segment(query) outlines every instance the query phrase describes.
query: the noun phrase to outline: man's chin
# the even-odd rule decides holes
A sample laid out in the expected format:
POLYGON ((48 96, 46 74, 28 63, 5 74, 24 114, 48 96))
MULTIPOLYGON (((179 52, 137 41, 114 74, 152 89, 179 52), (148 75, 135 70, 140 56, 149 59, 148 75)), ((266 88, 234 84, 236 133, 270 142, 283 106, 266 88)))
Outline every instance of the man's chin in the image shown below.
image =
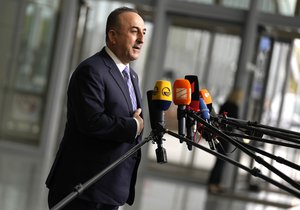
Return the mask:
POLYGON ((137 60, 139 58, 139 54, 135 54, 131 56, 132 61, 133 60, 137 60))

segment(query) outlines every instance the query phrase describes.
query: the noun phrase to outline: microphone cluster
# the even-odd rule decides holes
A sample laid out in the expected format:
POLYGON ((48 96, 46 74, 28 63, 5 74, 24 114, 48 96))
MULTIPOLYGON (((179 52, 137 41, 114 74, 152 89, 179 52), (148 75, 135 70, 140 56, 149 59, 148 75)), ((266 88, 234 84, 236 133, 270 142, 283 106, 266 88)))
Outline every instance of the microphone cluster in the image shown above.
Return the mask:
MULTIPOLYGON (((159 136, 159 132, 157 131, 165 126, 164 113, 170 106, 172 101, 177 105, 178 134, 183 137, 185 137, 191 141, 196 141, 196 135, 198 131, 201 137, 207 140, 211 149, 215 150, 215 141, 213 135, 206 130, 204 126, 187 112, 194 112, 208 123, 210 123, 210 112, 213 110, 211 97, 207 89, 199 89, 198 77, 195 75, 186 75, 184 79, 176 79, 173 85, 173 89, 171 88, 171 84, 169 81, 161 80, 157 81, 154 87, 154 89, 147 92, 149 110, 150 114, 151 130, 159 136), (172 94, 172 89, 173 91, 173 97, 172 94)), ((190 142, 186 142, 189 150, 192 150, 192 145, 190 142)), ((183 143, 182 139, 180 139, 180 143, 183 143)), ((161 163, 165 161, 157 161, 161 163)))
POLYGON ((219 115, 216 114, 212 105, 212 98, 207 89, 199 89, 198 77, 194 75, 186 75, 184 79, 176 79, 172 90, 170 81, 160 80, 156 82, 154 89, 147 92, 150 119, 152 131, 150 137, 157 144, 156 155, 158 163, 167 163, 166 150, 162 147, 163 135, 167 133, 179 139, 181 143, 186 142, 188 149, 191 150, 193 146, 199 148, 224 160, 248 172, 252 175, 261 178, 294 195, 300 198, 300 184, 286 175, 275 167, 266 162, 262 157, 255 155, 258 153, 268 157, 278 162, 286 165, 300 171, 300 166, 292 162, 259 149, 245 143, 239 139, 231 138, 236 137, 246 138, 284 146, 289 146, 293 148, 300 148, 300 133, 294 132, 250 122, 228 117, 226 113, 219 115), (226 156, 218 139, 226 141, 230 143, 243 152, 290 184, 292 186, 287 186, 262 174, 259 169, 247 167, 226 156), (172 102, 177 106, 178 134, 175 133, 165 128, 164 112, 169 109, 172 102), (204 147, 196 142, 196 134, 204 138, 208 142, 210 149, 204 147), (268 139, 262 139, 265 134, 272 137, 279 138, 292 142, 292 144, 279 141, 277 143, 268 139), (245 136, 234 132, 229 127, 244 132, 245 136))
MULTIPOLYGON (((179 79, 175 80, 173 87, 174 96, 173 99, 174 104, 178 106, 177 112, 178 126, 178 134, 191 140, 191 141, 195 141, 197 132, 199 133, 201 137, 205 138, 209 144, 210 148, 214 150, 215 146, 214 139, 211 133, 207 132, 204 127, 202 123, 197 122, 195 118, 188 114, 188 112, 192 112, 196 114, 208 123, 210 123, 210 113, 212 109, 212 100, 210 95, 207 89, 203 89, 199 90, 198 76, 194 75, 186 75, 184 79, 179 79)), ((190 143, 191 142, 187 142, 187 146, 189 150, 193 149, 190 143)), ((182 140, 179 141, 182 142, 182 140)))

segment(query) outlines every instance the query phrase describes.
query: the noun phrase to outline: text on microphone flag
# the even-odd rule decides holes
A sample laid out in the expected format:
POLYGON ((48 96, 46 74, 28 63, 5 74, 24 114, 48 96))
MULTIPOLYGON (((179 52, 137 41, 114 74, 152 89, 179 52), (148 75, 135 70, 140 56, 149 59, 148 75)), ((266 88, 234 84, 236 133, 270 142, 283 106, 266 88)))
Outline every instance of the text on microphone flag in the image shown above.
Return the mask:
POLYGON ((184 88, 177 88, 175 94, 174 92, 176 100, 187 100, 188 98, 188 89, 184 88))

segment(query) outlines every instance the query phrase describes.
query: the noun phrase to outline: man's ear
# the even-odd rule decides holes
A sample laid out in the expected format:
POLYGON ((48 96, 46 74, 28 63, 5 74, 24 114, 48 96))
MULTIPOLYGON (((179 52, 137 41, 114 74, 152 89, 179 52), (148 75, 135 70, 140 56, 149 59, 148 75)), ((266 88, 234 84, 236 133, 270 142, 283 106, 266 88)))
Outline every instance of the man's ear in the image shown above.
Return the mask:
POLYGON ((116 36, 117 34, 115 30, 112 29, 108 31, 108 36, 109 40, 112 44, 116 44, 116 36))

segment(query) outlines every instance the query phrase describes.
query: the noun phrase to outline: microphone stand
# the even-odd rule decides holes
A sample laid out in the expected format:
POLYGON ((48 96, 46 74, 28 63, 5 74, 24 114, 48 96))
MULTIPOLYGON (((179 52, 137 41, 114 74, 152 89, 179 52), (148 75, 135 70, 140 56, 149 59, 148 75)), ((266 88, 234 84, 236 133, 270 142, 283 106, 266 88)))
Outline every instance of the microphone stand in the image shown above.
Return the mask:
POLYGON ((242 151, 244 152, 252 158, 258 163, 264 166, 268 169, 273 172, 291 185, 299 190, 300 190, 300 184, 292 179, 276 168, 268 163, 261 157, 256 155, 239 142, 236 141, 231 138, 227 135, 208 123, 193 112, 191 111, 187 111, 187 114, 191 116, 199 122, 204 125, 212 132, 216 134, 225 140, 229 142, 234 145, 242 151))
POLYGON ((166 140, 162 138, 164 134, 159 127, 163 127, 163 125, 161 124, 157 124, 155 129, 153 129, 150 135, 152 138, 152 142, 157 144, 157 149, 155 151, 156 153, 157 163, 164 164, 162 163, 167 163, 167 154, 165 148, 163 146, 163 140, 166 140))
POLYGON ((233 118, 219 117, 212 117, 213 120, 220 124, 230 125, 250 135, 250 134, 256 136, 256 137, 260 137, 264 134, 282 139, 288 141, 295 143, 300 144, 300 133, 283 129, 277 128, 256 123, 257 122, 248 122, 246 121, 233 118), (245 129, 246 131, 242 130, 240 129, 245 129))
POLYGON ((282 132, 286 134, 295 135, 295 137, 296 137, 300 138, 300 133, 298 132, 289 130, 276 127, 266 125, 258 123, 259 122, 253 121, 255 122, 251 121, 248 121, 235 118, 227 117, 226 118, 227 120, 232 121, 241 122, 239 123, 250 125, 248 126, 252 126, 254 127, 267 129, 275 131, 282 132))
POLYGON ((275 180, 263 175, 259 169, 254 167, 252 169, 243 165, 236 161, 222 154, 210 149, 203 146, 187 138, 182 136, 162 127, 161 128, 163 132, 168 134, 185 142, 197 148, 205 151, 217 157, 234 165, 246 171, 252 175, 260 178, 282 189, 299 198, 300 198, 300 192, 297 190, 291 188, 280 183, 275 180))
POLYGON ((114 162, 96 175, 84 183, 82 185, 81 183, 75 186, 72 192, 64 198, 58 203, 49 210, 59 210, 70 202, 77 197, 88 188, 99 180, 105 175, 117 166, 128 158, 135 153, 145 144, 150 141, 150 140, 155 141, 157 138, 153 132, 149 136, 136 145, 114 162))
POLYGON ((276 156, 272 154, 260 149, 253 146, 245 143, 239 140, 241 144, 253 151, 254 151, 270 158, 276 161, 277 162, 285 165, 295 169, 298 170, 300 170, 300 166, 279 156, 276 156))
MULTIPOLYGON (((259 138, 259 137, 241 134, 238 133, 225 131, 224 133, 230 136, 249 139, 272 144, 277 145, 284 146, 296 149, 300 149, 300 145, 294 144, 278 141, 276 141, 264 138, 259 138)), ((276 156, 263 150, 257 148, 251 145, 245 143, 239 140, 243 145, 251 150, 261 154, 270 158, 274 160, 279 163, 283 164, 297 170, 300 170, 300 166, 279 156, 276 156)), ((299 133, 292 131, 284 130, 286 129, 277 128, 265 125, 259 124, 256 122, 247 122, 243 120, 232 118, 225 118, 225 122, 230 122, 228 123, 229 125, 231 120, 232 121, 239 123, 240 121, 244 126, 245 124, 250 125, 256 127, 269 129, 274 130, 280 132, 284 132, 291 136, 296 135, 300 135, 300 133, 299 133)), ((250 128, 253 129, 253 127, 250 128)))
POLYGON ((276 141, 264 138, 254 137, 256 136, 245 135, 237 133, 225 131, 224 133, 230 136, 242 138, 249 139, 261 142, 277 145, 288 147, 296 149, 300 149, 300 145, 294 144, 278 141, 276 141))

